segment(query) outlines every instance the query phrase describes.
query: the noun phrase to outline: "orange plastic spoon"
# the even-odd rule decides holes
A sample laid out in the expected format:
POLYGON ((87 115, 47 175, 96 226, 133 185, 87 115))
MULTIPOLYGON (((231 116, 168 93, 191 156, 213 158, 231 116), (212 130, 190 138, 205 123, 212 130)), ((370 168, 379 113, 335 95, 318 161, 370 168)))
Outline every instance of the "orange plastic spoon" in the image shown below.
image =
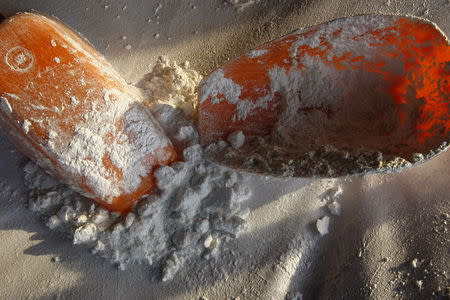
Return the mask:
POLYGON ((198 124, 202 142, 205 146, 226 139, 233 133, 242 131, 246 137, 244 145, 238 149, 216 147, 210 154, 214 160, 233 167, 277 175, 328 177, 375 171, 394 171, 433 156, 445 150, 450 139, 450 48, 448 40, 434 24, 419 18, 403 16, 361 15, 336 20, 297 31, 255 49, 231 61, 205 78, 200 85, 198 124))
POLYGON ((119 212, 127 212, 136 200, 155 189, 154 169, 159 165, 169 164, 176 159, 176 153, 171 143, 153 119, 137 90, 127 84, 104 58, 76 34, 56 20, 37 14, 24 13, 8 18, 0 24, 0 127, 16 144, 20 150, 51 174, 71 186, 82 194, 96 201, 111 210, 119 212))

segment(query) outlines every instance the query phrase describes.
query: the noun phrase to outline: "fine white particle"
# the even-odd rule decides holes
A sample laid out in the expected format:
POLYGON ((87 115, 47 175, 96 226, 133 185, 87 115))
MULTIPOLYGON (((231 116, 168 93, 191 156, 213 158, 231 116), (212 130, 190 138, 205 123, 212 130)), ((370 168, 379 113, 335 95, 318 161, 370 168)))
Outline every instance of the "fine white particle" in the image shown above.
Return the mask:
POLYGON ((154 38, 157 39, 161 38, 160 37, 160 35, 161 34, 158 33, 154 34, 154 38))
POLYGON ((52 262, 56 263, 61 262, 61 258, 58 256, 54 256, 56 257, 52 257, 51 260, 52 262))
POLYGON ((316 227, 320 235, 325 235, 329 233, 329 225, 330 219, 328 216, 324 216, 316 221, 316 227))
POLYGON ((61 61, 59 57, 54 57, 53 60, 55 63, 60 63, 61 61))
POLYGON ((56 41, 52 39, 51 41, 51 45, 52 47, 56 47, 57 46, 56 41))
POLYGON ((181 266, 182 266, 183 262, 182 258, 180 257, 174 252, 171 255, 166 261, 163 271, 162 281, 167 281, 172 279, 181 266))
POLYGON ((88 219, 86 215, 80 215, 75 218, 77 219, 75 219, 77 224, 80 225, 84 224, 86 223, 88 219))
POLYGON ((154 13, 156 15, 162 7, 161 3, 158 3, 157 7, 155 8, 154 13))
POLYGON ((124 47, 126 50, 129 50, 133 47, 129 44, 128 44, 124 47))
MULTIPOLYGON (((61 220, 56 215, 52 215, 48 220, 47 219, 46 226, 53 230, 59 228, 61 225, 61 220)), ((42 208, 36 204, 38 203, 33 203, 31 207, 32 210, 34 211, 38 211, 42 208)))
POLYGON ((72 105, 77 105, 78 103, 78 101, 76 97, 75 96, 71 96, 70 99, 72 105))
POLYGON ((269 51, 265 50, 252 50, 254 51, 250 51, 247 55, 247 57, 252 58, 256 58, 263 55, 269 51))
POLYGON ((420 264, 419 260, 416 258, 415 258, 411 261, 411 265, 413 268, 417 268, 420 264))
POLYGON ((74 233, 74 241, 73 239, 74 244, 82 244, 94 240, 97 233, 97 228, 95 224, 90 223, 82 226, 76 229, 74 233))
POLYGON ((245 136, 243 132, 241 131, 235 131, 228 136, 227 140, 234 149, 238 149, 242 147, 244 145, 245 141, 245 136))
POLYGON ((422 280, 418 280, 415 282, 418 288, 421 289, 423 288, 423 281, 422 280))
POLYGON ((208 235, 205 239, 203 243, 205 248, 211 249, 216 247, 218 242, 216 238, 211 235, 208 235))
POLYGON ((49 131, 48 132, 48 138, 51 139, 55 139, 58 135, 56 131, 51 130, 49 131))
POLYGON ((22 128, 25 134, 26 132, 26 135, 29 131, 31 124, 32 123, 28 120, 24 120, 23 125, 22 123, 22 128))

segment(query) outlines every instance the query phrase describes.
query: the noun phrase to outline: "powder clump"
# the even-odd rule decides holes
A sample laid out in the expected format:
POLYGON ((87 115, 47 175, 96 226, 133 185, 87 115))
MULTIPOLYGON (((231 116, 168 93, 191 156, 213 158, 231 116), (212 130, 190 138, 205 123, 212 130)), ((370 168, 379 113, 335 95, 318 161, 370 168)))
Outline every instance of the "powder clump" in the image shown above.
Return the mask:
POLYGON ((324 216, 316 221, 316 227, 320 235, 325 235, 329 233, 329 225, 330 219, 328 216, 324 216))
POLYGON ((157 61, 145 84, 144 88, 150 99, 154 102, 160 102, 181 108, 187 115, 192 116, 194 113, 197 106, 197 87, 201 79, 201 77, 198 72, 190 68, 189 62, 187 61, 182 64, 178 64, 174 61, 170 61, 167 57, 160 56, 157 61))

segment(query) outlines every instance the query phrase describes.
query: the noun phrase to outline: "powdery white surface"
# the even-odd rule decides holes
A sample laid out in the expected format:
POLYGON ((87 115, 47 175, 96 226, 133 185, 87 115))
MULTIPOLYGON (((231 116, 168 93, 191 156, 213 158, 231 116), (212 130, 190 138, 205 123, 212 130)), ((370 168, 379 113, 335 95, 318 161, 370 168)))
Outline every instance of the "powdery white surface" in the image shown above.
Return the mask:
POLYGON ((152 71, 149 75, 144 86, 145 90, 152 102, 160 102, 180 108, 183 112, 189 116, 194 116, 197 105, 197 87, 201 79, 201 77, 196 71, 189 67, 189 61, 186 61, 182 64, 177 64, 169 60, 165 57, 161 55, 158 59, 152 71))
MULTIPOLYGON (((2 136, 0 146, 0 237, 2 241, 0 262, 4 283, 0 289, 1 297, 7 299, 33 298, 118 299, 142 298, 167 299, 281 299, 303 295, 303 299, 317 298, 324 299, 422 299, 447 295, 448 246, 448 193, 450 153, 445 153, 429 161, 398 174, 384 175, 371 175, 342 182, 305 179, 276 179, 253 175, 243 179, 255 193, 246 203, 252 209, 247 221, 248 229, 230 243, 222 254, 211 260, 200 259, 184 265, 171 283, 160 283, 160 268, 156 271, 130 266, 124 271, 115 270, 109 263, 90 254, 85 247, 76 246, 45 226, 24 207, 28 197, 22 186, 24 160, 2 136), (339 201, 342 209, 340 217, 331 216, 320 195, 336 185, 343 185, 343 194, 339 201), (325 215, 330 216, 330 233, 321 237, 313 223, 325 215), (416 268, 411 267, 413 257, 424 262, 416 268), (416 280, 423 280, 423 290, 417 288, 416 280)), ((350 1, 342 0, 305 2, 301 1, 261 1, 262 11, 248 9, 240 14, 222 3, 177 1, 126 1, 127 9, 121 10, 125 2, 100 3, 82 0, 78 2, 18 1, 0 1, 0 11, 10 14, 18 10, 34 9, 56 15, 86 36, 114 65, 129 81, 135 82, 151 70, 143 61, 154 61, 163 53, 180 61, 187 59, 204 75, 227 60, 269 40, 296 29, 343 16, 372 12, 421 14, 428 8, 427 16, 438 24, 445 32, 450 33, 448 18, 450 6, 444 1, 350 1), (162 33, 159 41, 152 38, 155 32, 162 33), (128 42, 133 46, 128 52, 122 47, 128 42), (162 7, 155 16, 154 12, 159 2, 162 7), (127 36, 126 43, 119 38, 122 34, 127 36)), ((183 135, 191 132, 186 126, 183 135)))
MULTIPOLYGON (((112 102, 105 108, 99 110, 95 109, 85 115, 88 122, 75 126, 73 139, 67 144, 58 143, 58 137, 56 133, 49 137, 47 148, 58 160, 65 170, 75 177, 79 174, 85 174, 86 184, 96 193, 90 194, 85 191, 76 189, 87 197, 94 198, 99 196, 108 201, 115 197, 135 191, 141 183, 142 178, 148 174, 148 167, 142 163, 150 153, 157 153, 157 150, 167 146, 171 143, 162 133, 160 129, 154 122, 152 117, 144 104, 130 99, 130 95, 111 90, 105 93, 105 98, 114 96, 119 97, 119 101, 112 102), (115 180, 111 180, 111 176, 103 161, 103 157, 108 157, 113 165, 121 171, 123 176, 123 182, 121 186, 117 185, 115 180), (114 140, 110 142, 105 139, 109 135, 116 136, 114 140), (120 122, 121 132, 116 127, 116 122, 120 122)), ((159 159, 165 159, 161 152, 159 159)))

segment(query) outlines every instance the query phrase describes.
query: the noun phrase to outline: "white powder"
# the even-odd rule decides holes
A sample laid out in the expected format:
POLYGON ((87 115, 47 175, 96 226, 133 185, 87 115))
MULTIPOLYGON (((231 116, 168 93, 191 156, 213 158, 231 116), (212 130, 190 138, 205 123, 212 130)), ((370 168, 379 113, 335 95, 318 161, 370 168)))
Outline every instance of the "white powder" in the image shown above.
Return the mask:
POLYGON ((78 103, 78 101, 76 97, 75 96, 71 96, 70 99, 72 105, 77 105, 78 103))
POLYGON ((416 258, 414 258, 411 262, 411 266, 414 268, 417 268, 424 262, 416 258))
POLYGON ((328 216, 324 216, 316 221, 316 227, 318 231, 321 235, 325 235, 329 233, 329 227, 330 219, 328 216))
POLYGON ((423 287, 423 280, 418 280, 414 283, 416 283, 416 286, 420 289, 424 288, 423 287))
POLYGON ((211 97, 211 103, 218 103, 225 98, 230 103, 235 104, 239 101, 239 97, 241 93, 242 87, 238 85, 232 80, 228 78, 224 77, 224 73, 222 69, 218 69, 209 75, 207 81, 202 83, 199 100, 202 104, 208 97, 211 97), (220 94, 223 97, 219 97, 220 94))
POLYGON ((341 214, 341 206, 339 202, 342 197, 343 193, 343 189, 341 185, 337 185, 328 189, 322 194, 319 196, 320 200, 326 202, 326 206, 331 215, 333 215, 337 216, 341 214))
POLYGON ((145 90, 152 102, 161 102, 181 109, 189 116, 194 116, 197 105, 197 87, 202 77, 194 70, 189 67, 189 62, 185 62, 180 65, 175 62, 172 62, 162 55, 157 61, 145 84, 145 90))
POLYGON ((68 145, 57 144, 59 138, 55 135, 49 135, 49 149, 58 159, 63 168, 71 174, 83 174, 86 179, 86 184, 95 194, 89 194, 84 191, 78 191, 89 197, 100 197, 107 200, 125 193, 133 192, 140 184, 142 179, 148 172, 148 168, 142 163, 146 158, 148 154, 168 145, 169 141, 162 135, 159 128, 152 125, 152 118, 143 103, 133 102, 131 96, 115 90, 110 90, 105 92, 106 107, 102 109, 95 108, 85 115, 87 122, 75 126, 74 134, 68 145), (111 180, 111 175, 103 161, 104 157, 108 158, 114 166, 121 170, 123 178, 120 185, 115 184, 116 180, 111 180), (116 137, 111 141, 104 140, 109 134, 116 137), (119 101, 110 102, 108 97, 118 97, 119 101), (114 124, 120 122, 119 130, 114 124))
POLYGON ((50 130, 48 133, 48 137, 50 140, 53 139, 57 138, 58 134, 54 131, 50 130))
POLYGON ((57 263, 61 262, 61 258, 58 256, 56 256, 52 258, 51 260, 52 261, 50 262, 57 263))
MULTIPOLYGON (((159 103, 153 105, 152 112, 172 141, 181 147, 184 161, 161 167, 154 171, 159 190, 141 199, 129 214, 123 218, 106 210, 53 179, 31 162, 25 168, 26 183, 30 190, 29 207, 39 214, 50 228, 67 234, 75 244, 82 244, 91 248, 92 252, 113 262, 121 269, 132 263, 143 264, 161 268, 161 280, 170 280, 189 259, 197 255, 209 259, 220 254, 220 250, 229 238, 234 238, 245 226, 245 219, 249 211, 241 208, 241 202, 250 197, 250 192, 237 173, 204 161, 197 133, 192 122, 177 108, 173 106, 172 97, 180 99, 195 98, 195 81, 187 77, 196 73, 186 67, 182 68, 166 59, 165 72, 172 75, 158 78, 155 74, 161 70, 161 65, 155 67, 150 80, 160 88, 154 91, 155 95, 163 95, 162 87, 168 87, 174 84, 172 74, 177 74, 181 76, 175 90, 165 89, 169 98, 166 105, 160 97, 159 103)), ((140 107, 136 107, 126 116, 134 122, 129 124, 138 124, 144 110, 140 107)), ((140 147, 152 147, 144 132, 143 137, 138 139, 140 147)), ((82 141, 89 135, 93 128, 80 128, 77 134, 84 135, 82 141)), ((125 149, 121 156, 113 159, 133 159, 125 149)), ((92 143, 99 143, 100 147, 104 147, 101 142, 87 139, 92 143)), ((113 185, 107 189, 115 189, 113 185)), ((95 118, 94 114, 89 118, 95 118)))
POLYGON ((22 125, 23 131, 27 134, 29 131, 30 125, 31 127, 31 122, 28 120, 24 120, 24 121, 22 125))
POLYGON ((243 146, 245 142, 245 136, 242 131, 237 131, 232 133, 228 136, 227 140, 234 149, 237 149, 243 146))
POLYGON ((249 58, 256 58, 263 55, 269 51, 266 50, 254 50, 250 51, 247 55, 249 58))

